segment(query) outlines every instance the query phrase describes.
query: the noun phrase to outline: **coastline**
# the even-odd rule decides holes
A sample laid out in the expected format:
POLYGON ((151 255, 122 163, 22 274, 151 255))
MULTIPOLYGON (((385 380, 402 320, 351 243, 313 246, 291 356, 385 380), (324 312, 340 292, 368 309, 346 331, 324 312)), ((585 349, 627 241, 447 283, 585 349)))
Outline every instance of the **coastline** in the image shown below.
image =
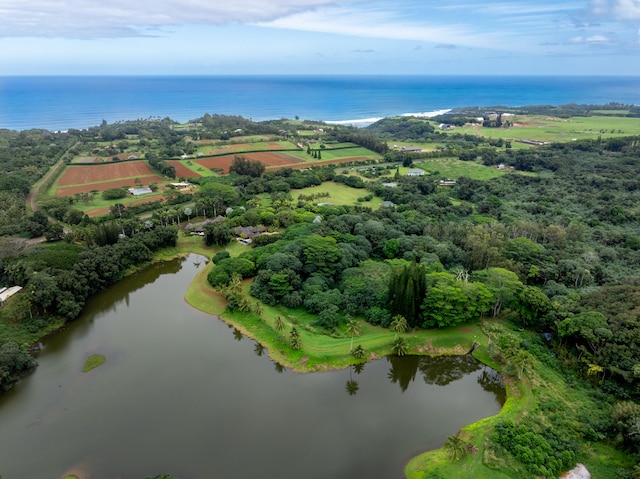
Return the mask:
POLYGON ((286 75, 264 76, 88 76, 1 76, 3 108, 0 112, 0 128, 15 130, 43 129, 51 131, 64 131, 94 127, 105 121, 112 123, 143 118, 171 118, 182 124, 207 114, 238 115, 258 121, 297 117, 308 120, 355 122, 402 115, 411 112, 425 112, 458 107, 503 105, 508 106, 582 104, 600 105, 615 102, 625 104, 637 104, 637 77, 603 77, 416 75, 286 75))

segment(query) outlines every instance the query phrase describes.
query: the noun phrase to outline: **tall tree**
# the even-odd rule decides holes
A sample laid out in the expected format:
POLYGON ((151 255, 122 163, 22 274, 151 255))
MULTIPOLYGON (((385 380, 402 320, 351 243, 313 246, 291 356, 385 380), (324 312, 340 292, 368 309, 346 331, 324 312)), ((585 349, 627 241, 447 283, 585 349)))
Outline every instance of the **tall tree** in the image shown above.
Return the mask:
POLYGON ((411 264, 392 272, 389 284, 389 291, 388 304, 391 312, 402 316, 406 319, 409 327, 414 328, 421 325, 422 319, 421 305, 426 293, 426 275, 424 265, 418 264, 414 260, 411 264))
POLYGON ((359 335, 361 331, 360 325, 359 324, 357 320, 352 318, 347 321, 347 332, 351 335, 350 352, 354 351, 353 350, 353 339, 355 335, 359 335))

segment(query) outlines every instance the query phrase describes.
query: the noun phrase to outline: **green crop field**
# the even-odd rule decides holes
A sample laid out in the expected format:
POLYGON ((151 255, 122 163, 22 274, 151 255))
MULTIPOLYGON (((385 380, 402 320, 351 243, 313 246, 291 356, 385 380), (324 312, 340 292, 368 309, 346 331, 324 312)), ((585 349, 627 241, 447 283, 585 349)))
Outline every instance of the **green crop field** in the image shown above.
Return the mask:
POLYGON ((485 137, 517 140, 520 139, 549 142, 560 142, 584 139, 596 139, 600 136, 606 138, 635 135, 640 135, 640 118, 633 118, 610 116, 600 116, 561 118, 549 117, 534 115, 514 115, 510 116, 503 116, 503 121, 511 121, 515 125, 509 128, 485 128, 478 124, 456 128, 450 133, 467 134, 472 134, 485 137))
POLYGON ((265 151, 271 151, 294 150, 300 148, 289 141, 265 141, 261 137, 260 141, 250 141, 249 137, 244 137, 245 142, 240 144, 236 138, 233 142, 224 142, 206 143, 199 146, 196 152, 205 155, 218 155, 234 153, 239 154, 250 152, 265 151))
POLYGON ((362 147, 350 148, 329 148, 321 149, 321 160, 314 158, 311 154, 307 154, 306 151, 299 151, 289 152, 287 153, 309 162, 320 161, 327 161, 351 158, 376 159, 380 159, 381 155, 362 147))

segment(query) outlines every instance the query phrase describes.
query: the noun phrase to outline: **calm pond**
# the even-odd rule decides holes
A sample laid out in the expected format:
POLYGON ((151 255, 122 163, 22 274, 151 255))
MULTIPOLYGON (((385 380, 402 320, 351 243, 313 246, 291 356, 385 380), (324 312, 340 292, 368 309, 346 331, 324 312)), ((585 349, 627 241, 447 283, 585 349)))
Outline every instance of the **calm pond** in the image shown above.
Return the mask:
POLYGON ((297 375, 271 362, 264 349, 214 317, 195 310, 182 299, 188 285, 205 262, 203 257, 194 256, 154 265, 95 297, 78 320, 44 343, 38 357, 39 367, 0 400, 0 473, 3 479, 56 479, 70 471, 78 471, 86 479, 136 479, 167 472, 181 479, 222 478, 245 479, 251 478, 300 479, 402 478, 404 463, 418 452, 437 447, 463 426, 498 412, 505 396, 498 374, 467 356, 431 359, 421 357, 385 358, 356 369, 297 375), (91 354, 105 354, 107 363, 88 373, 81 373, 85 360, 91 354))

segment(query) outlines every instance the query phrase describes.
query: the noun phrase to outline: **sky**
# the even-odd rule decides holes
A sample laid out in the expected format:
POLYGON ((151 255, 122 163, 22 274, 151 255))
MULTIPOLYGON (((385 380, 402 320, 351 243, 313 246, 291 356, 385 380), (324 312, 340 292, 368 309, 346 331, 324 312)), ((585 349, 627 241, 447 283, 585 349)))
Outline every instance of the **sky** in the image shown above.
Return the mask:
POLYGON ((640 0, 529 0, 525 1, 429 0, 133 0, 0 0, 0 75, 171 75, 380 74, 548 75, 640 75, 640 0))

